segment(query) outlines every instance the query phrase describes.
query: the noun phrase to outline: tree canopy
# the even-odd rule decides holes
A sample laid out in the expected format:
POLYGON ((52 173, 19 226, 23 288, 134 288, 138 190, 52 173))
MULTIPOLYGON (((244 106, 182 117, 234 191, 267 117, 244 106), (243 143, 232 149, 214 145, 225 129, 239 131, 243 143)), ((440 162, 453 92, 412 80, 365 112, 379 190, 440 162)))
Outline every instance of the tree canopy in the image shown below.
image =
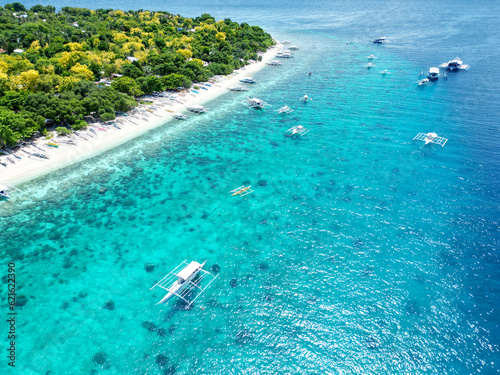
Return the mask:
POLYGON ((264 51, 274 43, 271 36, 258 26, 251 26, 245 23, 239 24, 228 19, 217 21, 207 13, 195 18, 187 18, 162 11, 127 11, 108 9, 89 10, 84 8, 64 7, 58 13, 52 5, 36 5, 27 10, 23 4, 15 2, 0 7, 0 47, 5 53, 0 54, 0 146, 11 145, 44 129, 48 119, 66 126, 78 125, 88 116, 110 119, 118 111, 127 111, 136 104, 133 96, 182 87, 190 87, 192 82, 205 81, 215 74, 227 74, 247 64, 248 60, 257 58, 257 52, 264 51))

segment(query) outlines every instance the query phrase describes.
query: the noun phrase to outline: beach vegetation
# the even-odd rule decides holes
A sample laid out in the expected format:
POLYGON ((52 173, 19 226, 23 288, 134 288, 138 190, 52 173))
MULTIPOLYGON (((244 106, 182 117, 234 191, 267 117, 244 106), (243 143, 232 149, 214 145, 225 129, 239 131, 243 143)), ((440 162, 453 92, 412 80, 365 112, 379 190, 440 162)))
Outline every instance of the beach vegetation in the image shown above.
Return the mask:
POLYGON ((59 135, 65 136, 71 134, 72 132, 71 130, 65 127, 58 127, 57 126, 56 131, 58 134, 59 135))
POLYGON ((128 11, 108 9, 92 10, 74 7, 63 7, 58 13, 52 5, 36 5, 28 9, 22 3, 14 2, 0 6, 0 46, 6 53, 0 54, 0 147, 13 144, 36 133, 44 133, 48 124, 71 126, 75 129, 87 126, 83 120, 89 116, 107 121, 114 119, 115 112, 125 112, 137 105, 135 97, 165 90, 175 90, 191 87, 192 82, 203 82, 215 75, 228 74, 246 64, 249 59, 257 59, 257 52, 264 51, 274 43, 270 35, 260 27, 237 23, 227 19, 218 21, 207 13, 195 18, 187 18, 164 11, 128 11))

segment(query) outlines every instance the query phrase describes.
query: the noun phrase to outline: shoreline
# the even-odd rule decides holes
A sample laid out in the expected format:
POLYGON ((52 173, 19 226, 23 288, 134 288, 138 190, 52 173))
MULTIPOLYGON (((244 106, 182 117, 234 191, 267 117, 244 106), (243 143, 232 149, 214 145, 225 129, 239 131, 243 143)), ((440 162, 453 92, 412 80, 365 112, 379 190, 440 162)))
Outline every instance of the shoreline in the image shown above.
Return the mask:
POLYGON ((16 153, 21 159, 15 158, 12 154, 6 155, 0 154, 0 161, 6 165, 0 165, 0 182, 16 185, 22 184, 58 170, 96 156, 142 135, 153 129, 167 124, 171 121, 177 121, 171 116, 177 112, 189 112, 185 107, 198 104, 202 105, 217 98, 225 93, 229 92, 229 87, 240 84, 239 79, 247 75, 250 76, 265 67, 267 62, 273 59, 282 46, 277 40, 275 45, 269 48, 262 56, 262 61, 256 62, 234 71, 229 76, 220 76, 212 78, 215 83, 207 87, 200 83, 192 85, 206 88, 195 90, 199 93, 192 93, 193 87, 185 93, 175 93, 176 99, 164 97, 149 97, 145 99, 149 104, 141 104, 123 115, 118 115, 115 120, 107 123, 97 121, 86 128, 67 136, 56 136, 48 140, 42 136, 29 145, 22 146, 16 153), (50 159, 44 159, 28 155, 27 153, 43 153, 50 159), (51 141, 59 144, 58 149, 46 145, 51 141), (117 127, 109 124, 114 122, 117 127))

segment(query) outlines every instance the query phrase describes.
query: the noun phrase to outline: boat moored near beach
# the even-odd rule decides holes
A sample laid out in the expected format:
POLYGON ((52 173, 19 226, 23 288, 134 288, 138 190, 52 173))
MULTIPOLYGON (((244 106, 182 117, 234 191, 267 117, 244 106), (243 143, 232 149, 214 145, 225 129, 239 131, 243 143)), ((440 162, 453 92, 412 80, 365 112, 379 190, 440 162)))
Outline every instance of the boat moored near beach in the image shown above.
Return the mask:
POLYGON ((288 48, 291 50, 299 50, 299 47, 295 45, 293 45, 288 48))
POLYGON ((270 106, 269 104, 262 100, 254 97, 252 98, 250 97, 246 97, 248 98, 242 103, 249 108, 253 108, 262 109, 266 107, 266 106, 270 106))
POLYGON ((430 132, 432 133, 419 133, 413 138, 413 142, 415 140, 420 140, 425 142, 425 145, 432 143, 438 144, 444 147, 444 146, 448 140, 448 139, 441 137, 437 137, 439 136, 435 133, 430 132))
POLYGON ((182 120, 189 118, 183 114, 179 112, 175 113, 171 116, 175 119, 180 120, 182 120))
POLYGON ((244 78, 239 80, 240 82, 245 83, 252 84, 257 82, 251 77, 246 77, 244 78))
POLYGON ((206 112, 206 108, 200 105, 198 105, 194 104, 196 105, 187 106, 186 108, 191 112, 198 114, 204 113, 206 112))
POLYGON ((248 89, 248 88, 242 85, 234 85, 236 86, 232 86, 228 88, 230 90, 228 91, 233 91, 238 92, 247 91, 248 89))
POLYGON ((268 62, 265 64, 272 66, 279 66, 283 64, 280 61, 276 60, 272 60, 268 62))
POLYGON ((8 183, 0 183, 0 199, 10 199, 11 197, 12 192, 20 192, 20 190, 16 187, 8 183))

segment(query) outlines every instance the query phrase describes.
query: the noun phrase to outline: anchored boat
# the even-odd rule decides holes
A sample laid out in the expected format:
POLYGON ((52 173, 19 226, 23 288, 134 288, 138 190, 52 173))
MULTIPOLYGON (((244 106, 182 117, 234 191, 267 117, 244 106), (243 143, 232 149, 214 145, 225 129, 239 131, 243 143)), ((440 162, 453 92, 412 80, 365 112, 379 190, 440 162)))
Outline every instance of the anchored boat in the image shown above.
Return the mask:
POLYGON ((414 137, 413 141, 415 140, 419 140, 424 141, 426 145, 430 143, 440 144, 443 148, 444 146, 448 140, 448 139, 440 137, 435 133, 419 133, 414 137))
POLYGON ((182 299, 190 306, 210 285, 218 276, 214 276, 209 272, 202 269, 206 262, 200 263, 192 260, 189 264, 185 259, 183 262, 153 286, 149 290, 159 287, 167 291, 167 294, 156 304, 164 304, 173 297, 176 296, 182 299), (193 288, 197 288, 200 292, 193 300, 189 301, 186 297, 193 288), (200 284, 203 279, 208 277, 212 279, 204 288, 200 288, 200 284), (202 273, 200 277, 196 278, 200 273, 202 273))

